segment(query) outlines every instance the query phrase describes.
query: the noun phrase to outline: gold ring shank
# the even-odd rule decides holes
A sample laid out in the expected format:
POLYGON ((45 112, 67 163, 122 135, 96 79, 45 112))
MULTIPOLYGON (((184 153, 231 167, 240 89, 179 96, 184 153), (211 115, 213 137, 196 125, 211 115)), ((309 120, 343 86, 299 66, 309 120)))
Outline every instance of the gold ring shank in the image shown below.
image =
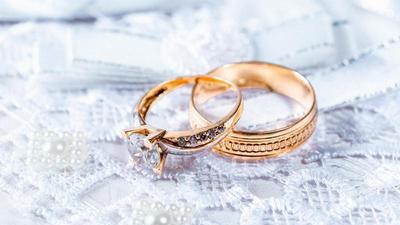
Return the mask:
MULTIPOLYGON (((243 101, 241 93, 238 87, 234 84, 221 78, 206 76, 190 76, 186 77, 180 77, 160 84, 150 90, 140 99, 136 109, 137 111, 141 128, 132 130, 132 132, 138 132, 146 136, 161 130, 163 133, 159 139, 159 141, 169 147, 167 152, 173 154, 188 154, 196 152, 212 146, 216 144, 225 137, 237 122, 243 109, 243 101), (236 96, 236 101, 232 110, 226 115, 218 121, 214 123, 210 123, 196 129, 185 131, 167 131, 148 125, 146 121, 146 117, 153 103, 162 96, 187 84, 193 84, 203 86, 213 86, 218 85, 218 89, 224 90, 229 89, 235 92, 236 96)), ((129 132, 124 133, 129 136, 129 132)))
MULTIPOLYGON (((278 65, 261 62, 245 62, 243 63, 231 64, 220 67, 208 73, 212 77, 219 77, 234 83, 242 89, 249 88, 261 88, 287 96, 293 99, 302 105, 305 110, 305 114, 300 118, 288 125, 278 129, 262 131, 245 131, 233 129, 231 133, 217 145, 212 149, 217 152, 225 155, 236 156, 243 158, 265 158, 274 157, 292 151, 305 142, 312 134, 315 129, 317 118, 317 107, 315 93, 310 83, 300 74, 290 69, 278 65)), ((202 126, 210 123, 199 111, 194 103, 192 104, 190 120, 193 127, 202 126)), ((200 103, 216 95, 213 93, 205 92, 202 90, 200 103)), ((200 89, 196 85, 193 89, 200 89)))

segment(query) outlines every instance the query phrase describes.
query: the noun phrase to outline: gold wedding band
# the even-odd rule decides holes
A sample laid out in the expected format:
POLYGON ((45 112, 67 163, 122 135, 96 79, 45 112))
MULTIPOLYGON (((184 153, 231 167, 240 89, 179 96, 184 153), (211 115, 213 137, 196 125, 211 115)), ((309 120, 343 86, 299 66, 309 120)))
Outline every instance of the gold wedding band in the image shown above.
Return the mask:
MULTIPOLYGON (((278 65, 261 62, 245 62, 243 63, 231 64, 220 67, 208 73, 209 77, 217 77, 222 78, 236 84, 240 89, 249 88, 263 88, 289 97, 301 104, 305 110, 305 114, 300 118, 294 122, 284 127, 277 129, 262 131, 246 131, 233 129, 231 133, 217 145, 212 149, 217 152, 225 155, 243 158, 265 158, 278 156, 291 151, 295 149, 305 142, 312 134, 315 128, 317 119, 317 107, 315 93, 313 88, 309 82, 300 74, 290 69, 278 65)), ((193 128, 209 125, 211 122, 200 113, 195 104, 191 104, 190 117, 190 121, 193 128)), ((202 102, 215 96, 214 93, 201 91, 202 102)), ((195 85, 193 93, 198 91, 199 87, 195 85)), ((192 94, 192 103, 194 97, 192 94)))
POLYGON ((140 99, 136 109, 139 118, 140 126, 132 129, 123 130, 123 135, 135 145, 134 147, 139 152, 131 153, 131 155, 140 153, 143 160, 154 172, 161 173, 164 165, 167 154, 176 154, 181 155, 194 153, 215 145, 227 135, 238 121, 243 109, 243 102, 242 95, 238 87, 233 83, 217 77, 207 76, 193 76, 189 77, 180 77, 173 80, 167 81, 156 86, 150 90, 140 99), (232 110, 226 116, 214 123, 209 123, 191 130, 185 131, 168 131, 147 124, 146 117, 150 108, 158 98, 174 90, 188 84, 193 84, 197 86, 203 86, 210 90, 218 91, 227 89, 233 91, 236 95, 235 104, 232 110), (214 87, 216 83, 220 87, 214 87))

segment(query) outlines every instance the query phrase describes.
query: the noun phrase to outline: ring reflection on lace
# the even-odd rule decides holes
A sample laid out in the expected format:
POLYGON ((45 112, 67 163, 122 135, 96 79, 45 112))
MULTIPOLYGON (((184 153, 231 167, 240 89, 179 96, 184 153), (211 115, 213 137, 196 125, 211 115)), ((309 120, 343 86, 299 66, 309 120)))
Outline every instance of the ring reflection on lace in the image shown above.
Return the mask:
POLYGON ((83 165, 88 156, 88 145, 85 136, 82 132, 66 132, 54 133, 56 132, 35 132, 30 141, 28 153, 28 163, 31 167, 33 169, 37 171, 48 170, 48 169, 52 170, 77 169, 83 165))

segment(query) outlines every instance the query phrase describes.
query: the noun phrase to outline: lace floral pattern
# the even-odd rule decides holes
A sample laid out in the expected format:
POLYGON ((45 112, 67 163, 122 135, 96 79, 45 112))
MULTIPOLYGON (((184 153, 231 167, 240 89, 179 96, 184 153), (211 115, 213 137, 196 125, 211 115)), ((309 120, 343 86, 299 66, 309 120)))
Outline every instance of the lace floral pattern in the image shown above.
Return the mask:
MULTIPOLYGON (((354 13, 342 14, 326 2, 306 0, 302 1, 285 0, 279 3, 252 1, 254 15, 248 16, 242 3, 225 1, 197 3, 190 1, 173 10, 160 3, 156 8, 162 11, 136 12, 119 17, 105 16, 97 19, 95 23, 76 21, 62 25, 45 22, 2 25, 0 32, 0 58, 4 65, 0 70, 0 189, 12 196, 22 210, 26 210, 46 224, 97 224, 116 225, 151 224, 188 224, 211 225, 240 224, 395 224, 399 221, 400 123, 400 83, 398 59, 400 55, 398 20, 394 15, 386 15, 389 9, 387 5, 372 10, 374 5, 366 0, 338 4, 354 13), (284 63, 304 73, 314 86, 318 95, 319 117, 315 134, 307 143, 292 153, 277 158, 253 162, 228 158, 209 151, 186 157, 168 156, 166 171, 160 177, 133 163, 119 132, 124 128, 129 127, 138 119, 132 113, 135 104, 148 87, 175 76, 205 72, 214 67, 227 63, 252 59, 284 63), (379 24, 385 32, 364 32, 363 27, 379 24), (370 13, 377 13, 384 22, 377 21, 370 13), (288 5, 295 6, 295 10, 286 10, 288 5), (267 14, 257 9, 269 8, 267 14), (289 41, 291 35, 297 39, 289 41), (302 35, 309 32, 314 35, 302 35)), ((191 93, 189 88, 176 93, 173 98, 163 100, 150 111, 149 120, 172 129, 183 129, 187 127, 187 98, 191 93)), ((86 6, 83 1, 63 16, 73 16, 86 6)), ((250 104, 258 99, 261 95, 248 95, 245 100, 250 104)), ((262 116, 266 106, 256 105, 260 111, 256 116, 262 116)), ((252 128, 270 125, 260 122, 252 128)))

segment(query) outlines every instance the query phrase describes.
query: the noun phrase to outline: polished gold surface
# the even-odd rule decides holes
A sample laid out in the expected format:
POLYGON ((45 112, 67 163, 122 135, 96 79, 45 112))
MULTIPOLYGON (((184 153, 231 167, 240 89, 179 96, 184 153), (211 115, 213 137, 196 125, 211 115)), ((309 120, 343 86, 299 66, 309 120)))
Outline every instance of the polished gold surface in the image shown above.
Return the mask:
MULTIPOLYGON (((286 126, 277 129, 262 131, 245 131, 233 129, 231 133, 217 145, 213 149, 217 152, 225 155, 234 156, 241 158, 263 158, 274 157, 292 151, 305 142, 312 134, 315 128, 317 119, 317 107, 315 93, 310 83, 300 74, 290 69, 278 65, 261 62, 245 62, 243 63, 231 64, 220 67, 208 73, 212 77, 218 77, 233 82, 242 89, 249 88, 261 88, 287 96, 301 104, 307 110, 301 118, 286 126)), ((201 100, 195 101, 201 103, 215 96, 215 93, 206 91, 203 87, 195 86, 193 90, 192 101, 190 113, 190 120, 193 127, 204 126, 211 123, 200 112, 197 108, 194 100, 196 96, 201 100)))
POLYGON ((221 78, 208 76, 193 76, 189 77, 180 77, 160 84, 150 90, 140 99, 136 109, 141 126, 131 129, 124 130, 123 135, 127 138, 134 134, 140 134, 146 136, 145 142, 149 149, 156 144, 161 148, 161 162, 159 166, 153 170, 159 174, 162 170, 165 160, 166 154, 178 154, 178 155, 194 153, 215 145, 227 135, 238 121, 243 109, 243 100, 242 95, 238 87, 234 84, 221 78), (186 131, 168 131, 164 129, 157 128, 146 123, 146 117, 152 105, 162 96, 170 92, 187 84, 192 84, 207 87, 208 90, 215 90, 219 92, 229 90, 233 91, 236 95, 235 104, 232 110, 227 113, 223 118, 214 123, 208 123, 203 126, 199 126, 195 129, 186 131))

